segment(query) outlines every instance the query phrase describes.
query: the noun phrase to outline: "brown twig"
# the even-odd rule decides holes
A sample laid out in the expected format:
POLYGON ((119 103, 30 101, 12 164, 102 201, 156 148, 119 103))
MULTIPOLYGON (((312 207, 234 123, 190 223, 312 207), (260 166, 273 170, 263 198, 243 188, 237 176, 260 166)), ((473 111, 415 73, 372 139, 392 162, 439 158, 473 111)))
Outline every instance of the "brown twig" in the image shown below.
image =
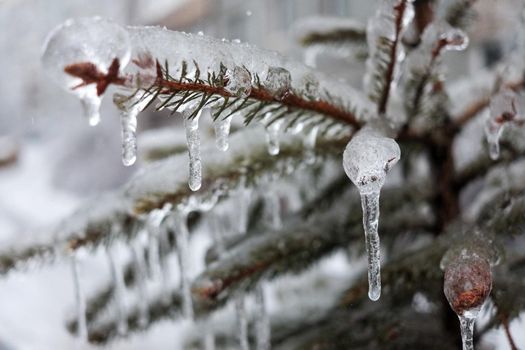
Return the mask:
POLYGON ((501 314, 498 315, 502 324, 507 338, 509 342, 509 344, 512 350, 519 350, 514 340, 510 331, 509 323, 508 319, 505 315, 501 314))

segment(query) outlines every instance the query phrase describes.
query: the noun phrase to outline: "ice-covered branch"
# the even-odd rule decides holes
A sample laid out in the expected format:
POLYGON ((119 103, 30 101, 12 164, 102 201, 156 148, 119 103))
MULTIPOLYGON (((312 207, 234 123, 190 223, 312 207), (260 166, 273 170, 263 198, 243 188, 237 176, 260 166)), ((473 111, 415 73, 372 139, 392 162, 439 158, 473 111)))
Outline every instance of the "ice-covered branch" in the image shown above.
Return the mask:
POLYGON ((413 16, 413 10, 411 1, 407 0, 384 0, 381 3, 374 17, 369 20, 367 28, 367 39, 369 50, 369 55, 364 83, 365 89, 371 100, 377 103, 377 113, 381 115, 385 114, 392 86, 396 84, 396 76, 399 69, 399 64, 404 57, 404 53, 400 43, 401 35, 409 23, 413 16))

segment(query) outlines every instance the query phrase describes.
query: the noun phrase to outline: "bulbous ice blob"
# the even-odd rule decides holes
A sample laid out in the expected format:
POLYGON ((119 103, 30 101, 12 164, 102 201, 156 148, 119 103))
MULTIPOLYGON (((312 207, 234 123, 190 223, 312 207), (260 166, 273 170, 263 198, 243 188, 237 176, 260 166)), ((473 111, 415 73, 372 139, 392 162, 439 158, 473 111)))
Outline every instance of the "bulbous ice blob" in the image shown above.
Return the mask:
POLYGON ((291 75, 289 71, 284 68, 280 67, 269 67, 264 85, 264 86, 274 97, 280 100, 291 90, 291 75))
POLYGON ((343 155, 343 164, 345 172, 351 180, 358 188, 361 194, 367 194, 379 192, 384 184, 388 171, 400 160, 400 149, 397 143, 393 139, 383 136, 378 132, 370 128, 365 127, 356 134, 347 145, 343 155))
POLYGON ((444 282, 444 293, 451 307, 458 316, 460 321, 461 332, 464 350, 474 350, 473 332, 475 320, 481 308, 491 291, 492 285, 492 276, 489 261, 476 254, 470 254, 465 251, 453 260, 449 262, 445 269, 444 282))
POLYGON ((131 47, 129 35, 125 28, 111 21, 97 17, 68 20, 51 32, 46 41, 41 59, 44 69, 53 80, 60 86, 80 98, 83 104, 85 113, 89 119, 91 125, 97 124, 99 119, 98 111, 100 104, 100 96, 107 86, 111 65, 116 70, 114 79, 118 73, 128 62, 130 58, 131 47))
POLYGON ((469 43, 469 39, 466 33, 460 29, 452 27, 447 22, 439 21, 438 22, 434 22, 427 27, 424 32, 422 38, 423 45, 433 47, 437 44, 438 45, 445 50, 460 51, 466 49, 469 43))
POLYGON ((228 81, 225 86, 225 90, 234 95, 238 97, 247 97, 251 92, 252 87, 251 82, 251 75, 249 71, 243 67, 237 66, 232 70, 228 70, 226 74, 228 81))

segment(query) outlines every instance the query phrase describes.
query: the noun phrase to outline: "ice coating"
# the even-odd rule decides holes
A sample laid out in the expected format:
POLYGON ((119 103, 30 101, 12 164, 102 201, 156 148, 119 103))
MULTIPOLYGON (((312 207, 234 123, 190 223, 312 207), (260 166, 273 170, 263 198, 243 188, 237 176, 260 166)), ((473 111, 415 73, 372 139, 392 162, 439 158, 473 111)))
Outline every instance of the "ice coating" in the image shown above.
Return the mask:
POLYGON ((379 214, 379 203, 380 191, 385 181, 387 173, 400 159, 400 148, 393 139, 383 136, 377 131, 369 127, 365 127, 356 134, 347 145, 343 155, 343 166, 347 175, 360 191, 363 214, 363 222, 368 260, 369 298, 374 301, 379 299, 381 290, 380 271, 380 245, 378 232, 379 214))
POLYGON ((245 67, 235 66, 232 70, 228 70, 225 77, 228 80, 225 86, 225 90, 238 97, 246 97, 250 94, 252 86, 251 83, 251 77, 250 73, 245 67))
POLYGON ((505 126, 509 124, 521 125, 525 124, 525 113, 522 98, 512 90, 508 89, 509 90, 504 90, 497 94, 491 99, 490 106, 490 113, 485 125, 485 132, 489 148, 489 154, 492 160, 496 160, 500 157, 500 146, 499 141, 505 126))
POLYGON ((445 268, 444 281, 444 293, 451 307, 458 316, 460 324, 463 346, 463 350, 474 350, 473 332, 475 320, 481 308, 491 291, 492 285, 492 276, 490 262, 482 256, 464 249, 453 259, 448 262, 445 268))
POLYGON ((189 186, 192 191, 196 191, 200 189, 201 185, 202 174, 200 152, 200 137, 198 128, 198 124, 201 111, 199 111, 197 115, 190 119, 188 115, 184 117, 184 124, 186 132, 186 136, 188 149, 189 159, 189 181, 188 179, 189 186))
POLYGON ((235 297, 235 308, 237 327, 238 327, 237 336, 239 343, 239 348, 242 350, 250 350, 248 338, 248 321, 246 311, 245 299, 243 293, 235 297))
POLYGON ((118 66, 120 70, 126 66, 130 58, 131 46, 129 35, 125 28, 108 20, 97 17, 91 18, 81 18, 67 21, 53 30, 49 35, 46 41, 41 59, 44 68, 50 77, 58 83, 61 87, 74 94, 81 100, 86 115, 91 125, 97 125, 100 119, 99 111, 102 87, 99 82, 95 84, 84 85, 80 75, 88 73, 95 74, 88 69, 97 70, 101 74, 108 74, 111 65, 118 59, 118 66), (69 71, 77 74, 69 74, 65 72, 66 67, 70 67, 69 71), (95 69, 85 64, 92 63, 95 69))
POLYGON ((264 284, 259 284, 255 291, 255 324, 256 350, 271 350, 271 329, 270 320, 267 309, 267 304, 265 299, 264 290, 264 284))
POLYGON ((224 151, 228 150, 229 146, 229 136, 231 124, 232 116, 229 116, 225 118, 221 117, 214 122, 214 128, 216 141, 216 145, 219 150, 224 151))

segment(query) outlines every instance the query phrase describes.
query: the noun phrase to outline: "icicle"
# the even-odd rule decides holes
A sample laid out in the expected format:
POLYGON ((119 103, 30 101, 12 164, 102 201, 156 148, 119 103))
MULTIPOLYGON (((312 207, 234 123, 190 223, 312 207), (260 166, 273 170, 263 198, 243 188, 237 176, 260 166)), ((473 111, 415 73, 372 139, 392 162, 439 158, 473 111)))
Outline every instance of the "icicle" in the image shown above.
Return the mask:
POLYGON ((397 162, 400 158, 400 148, 394 140, 383 136, 378 132, 366 126, 356 134, 347 145, 343 155, 343 165, 346 173, 360 192, 363 214, 363 220, 368 258, 369 298, 375 301, 380 297, 380 250, 378 230, 379 208, 379 201, 380 191, 385 181, 387 173, 397 162))
POLYGON ((86 306, 85 297, 81 287, 80 280, 78 262, 78 258, 75 252, 71 257, 71 265, 72 269, 75 292, 77 319, 77 336, 82 342, 87 342, 88 338, 87 324, 86 315, 86 306))
MULTIPOLYGON (((186 136, 189 155, 189 186, 192 191, 196 191, 200 189, 202 176, 200 152, 200 137, 198 127, 199 118, 201 113, 201 109, 194 118, 189 119, 189 115, 184 115, 184 123, 186 131, 186 136)), ((185 112, 184 114, 190 114, 185 112)))
POLYGON ((275 155, 279 154, 280 150, 280 144, 279 140, 280 136, 280 129, 283 122, 283 118, 276 120, 272 120, 272 113, 267 113, 264 118, 266 125, 266 135, 268 151, 269 155, 275 155))
POLYGON ((318 131, 318 126, 313 126, 308 133, 304 139, 305 158, 305 162, 310 165, 314 163, 316 158, 315 155, 315 149, 318 131))
POLYGON ((61 87, 74 94, 81 100, 84 111, 90 125, 97 125, 100 119, 99 109, 101 102, 101 97, 106 87, 102 79, 98 81, 92 81, 93 76, 97 74, 102 77, 107 74, 110 66, 116 61, 120 70, 124 69, 130 58, 131 46, 128 32, 121 26, 108 20, 97 17, 83 18, 67 21, 53 30, 47 39, 41 60, 45 70, 61 87))
POLYGON ((215 350, 215 336, 213 330, 211 330, 209 326, 208 326, 205 331, 204 336, 204 349, 207 350, 215 350))
POLYGON ((467 249, 462 249, 460 253, 453 258, 448 257, 445 263, 444 286, 444 293, 451 307, 456 313, 459 319, 463 345, 463 350, 473 350, 473 338, 474 324, 477 316, 483 304, 490 293, 492 285, 492 279, 491 266, 489 261, 478 254, 467 249))
POLYGON ((232 117, 228 116, 229 117, 223 118, 219 117, 214 123, 214 127, 216 140, 216 145, 219 150, 224 151, 228 150, 229 146, 229 142, 228 140, 229 136, 232 117))
POLYGON ((291 75, 289 71, 284 68, 280 67, 269 67, 264 85, 264 86, 276 99, 280 100, 284 98, 291 89, 291 75))
POLYGON ((100 112, 99 112, 102 99, 97 95, 96 91, 92 93, 87 93, 80 98, 84 116, 87 119, 90 126, 95 126, 99 124, 100 120, 100 112))
POLYGON ((268 211, 268 215, 271 225, 272 229, 277 230, 282 227, 281 210, 280 199, 278 195, 275 191, 269 191, 266 195, 265 205, 266 205, 268 211))
POLYGON ((248 333, 248 322, 246 312, 245 299, 243 294, 236 296, 235 298, 235 302, 236 318, 237 322, 238 332, 237 337, 238 335, 239 345, 241 350, 249 350, 248 333))
POLYGON ((172 215, 173 224, 172 223, 175 234, 177 255, 179 263, 180 275, 180 283, 182 294, 182 299, 183 303, 182 307, 183 311, 183 315, 187 318, 193 318, 193 309, 191 293, 191 286, 188 275, 189 269, 189 241, 189 234, 187 226, 187 213, 177 212, 172 215))
POLYGON ((250 95, 252 87, 251 82, 251 75, 249 71, 243 67, 237 66, 232 70, 228 70, 225 77, 227 80, 225 87, 225 90, 230 93, 237 97, 246 97, 250 95))
POLYGON ((147 304, 146 279, 146 265, 143 253, 143 245, 136 241, 132 248, 134 267, 136 272, 137 286, 139 298, 138 304, 139 314, 138 319, 138 323, 141 328, 146 326, 149 320, 148 306, 147 304))
POLYGON ((525 123, 525 114, 523 110, 522 102, 514 91, 510 90, 505 90, 492 97, 490 104, 490 114, 485 125, 485 132, 489 148, 489 154, 492 160, 497 160, 500 155, 500 149, 499 140, 505 126, 512 123, 512 124, 521 125, 525 123))
POLYGON ((238 222, 238 231, 241 235, 247 232, 248 223, 249 215, 249 210, 251 194, 251 189, 246 187, 246 179, 244 176, 241 180, 239 187, 238 202, 237 210, 233 214, 234 216, 232 222, 238 222))
POLYGON ((109 248, 107 247, 106 252, 110 266, 113 285, 114 291, 114 301, 116 305, 117 313, 116 311, 118 321, 117 326, 117 330, 119 334, 123 335, 127 333, 128 327, 126 311, 125 294, 125 288, 124 277, 121 269, 116 264, 113 256, 109 248))
POLYGON ((256 350, 269 350, 271 346, 271 332, 269 314, 268 316, 267 310, 264 292, 264 285, 259 284, 255 290, 256 320, 256 350))

